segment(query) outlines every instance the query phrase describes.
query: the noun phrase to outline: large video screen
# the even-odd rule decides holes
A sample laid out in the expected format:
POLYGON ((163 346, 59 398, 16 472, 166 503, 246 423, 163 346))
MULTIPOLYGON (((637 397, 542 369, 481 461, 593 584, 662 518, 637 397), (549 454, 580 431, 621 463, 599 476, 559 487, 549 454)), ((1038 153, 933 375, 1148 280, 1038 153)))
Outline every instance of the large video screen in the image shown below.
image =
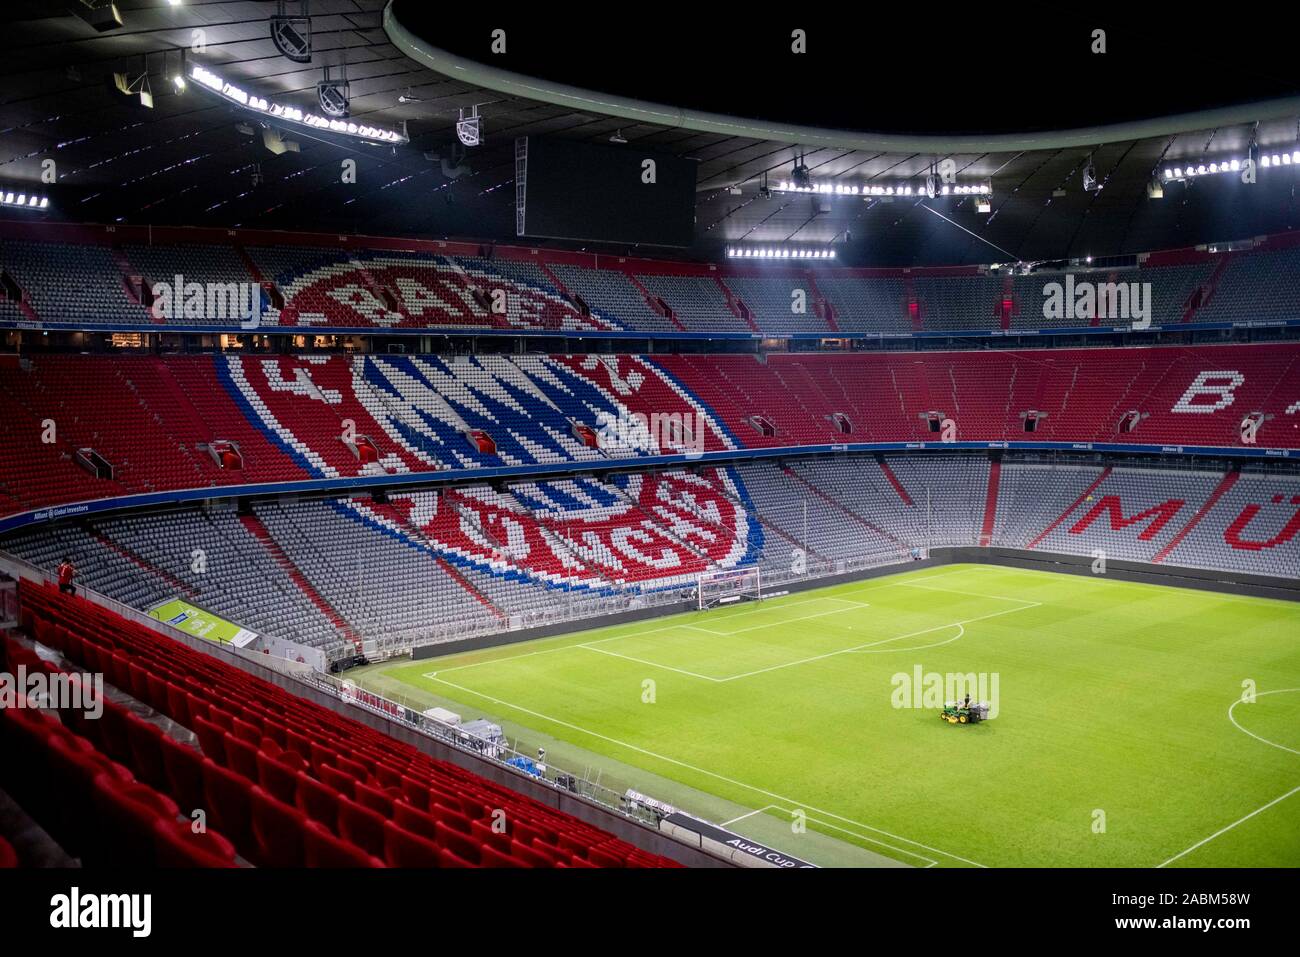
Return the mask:
POLYGON ((521 236, 668 247, 690 247, 694 229, 697 162, 639 148, 632 144, 604 145, 540 137, 525 137, 516 142, 517 174, 522 185, 517 194, 517 234, 521 236))

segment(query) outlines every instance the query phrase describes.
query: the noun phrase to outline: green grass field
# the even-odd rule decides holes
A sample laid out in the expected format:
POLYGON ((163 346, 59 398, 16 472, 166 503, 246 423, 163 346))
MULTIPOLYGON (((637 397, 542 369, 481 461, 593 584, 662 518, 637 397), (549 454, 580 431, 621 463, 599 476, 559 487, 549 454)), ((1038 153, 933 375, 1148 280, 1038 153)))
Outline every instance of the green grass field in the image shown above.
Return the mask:
POLYGON ((359 675, 359 684, 424 707, 442 703, 468 716, 490 715, 524 748, 545 743, 551 763, 595 776, 618 790, 629 785, 816 863, 933 866, 1297 866, 1300 854, 1300 604, 987 566, 962 565, 933 568, 768 600, 441 658, 379 666, 359 675), (996 675, 998 716, 980 725, 948 725, 932 709, 895 707, 895 675, 922 672, 996 675), (1247 680, 1259 691, 1253 702, 1238 703, 1247 680), (806 832, 796 828, 794 811, 806 815, 806 832))

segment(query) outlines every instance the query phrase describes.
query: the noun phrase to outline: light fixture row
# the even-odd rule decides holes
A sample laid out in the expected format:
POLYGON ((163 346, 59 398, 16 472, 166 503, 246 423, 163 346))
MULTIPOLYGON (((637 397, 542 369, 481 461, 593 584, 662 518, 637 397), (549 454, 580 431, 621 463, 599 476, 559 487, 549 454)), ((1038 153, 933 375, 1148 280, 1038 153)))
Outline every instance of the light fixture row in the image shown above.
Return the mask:
POLYGON ((18 191, 0 188, 0 206, 31 209, 46 209, 49 205, 49 198, 44 195, 22 191, 18 191))
POLYGON ((249 92, 236 85, 225 80, 205 67, 196 64, 191 66, 190 76, 195 82, 244 108, 282 120, 317 129, 373 142, 397 144, 406 142, 406 135, 393 130, 344 119, 333 119, 292 106, 276 102, 249 92))
POLYGON ((727 246, 726 251, 727 258, 778 259, 836 259, 836 252, 832 249, 812 249, 804 247, 750 246, 727 246))
MULTIPOLYGON (((1162 178, 1166 181, 1186 180, 1208 175, 1240 172, 1246 169, 1249 159, 1233 158, 1226 160, 1182 166, 1177 165, 1165 167, 1162 172, 1162 178)), ((1287 152, 1260 152, 1258 162, 1259 168, 1264 169, 1286 166, 1300 166, 1300 149, 1287 152)))
MULTIPOLYGON (((832 196, 929 196, 925 185, 915 186, 908 183, 855 185, 840 183, 821 183, 800 186, 790 181, 782 181, 773 188, 776 192, 803 193, 832 196)), ((981 183, 939 184, 935 187, 935 195, 988 195, 992 193, 991 182, 981 183)))

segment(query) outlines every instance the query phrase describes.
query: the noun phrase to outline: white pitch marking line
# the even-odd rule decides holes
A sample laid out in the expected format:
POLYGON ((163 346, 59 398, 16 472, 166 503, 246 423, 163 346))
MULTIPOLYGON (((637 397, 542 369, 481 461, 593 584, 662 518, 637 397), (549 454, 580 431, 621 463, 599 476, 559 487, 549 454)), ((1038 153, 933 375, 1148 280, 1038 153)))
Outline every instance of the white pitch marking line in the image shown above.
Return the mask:
POLYGON ((848 653, 861 654, 886 653, 901 651, 918 651, 941 646, 954 642, 965 635, 964 625, 956 623, 958 630, 957 635, 943 641, 920 646, 911 647, 903 649, 875 649, 873 645, 885 644, 899 639, 891 638, 876 642, 871 646, 853 650, 848 653))
MULTIPOLYGON (((500 657, 442 669, 440 673, 445 673, 580 647, 654 667, 657 667, 714 682, 724 682, 848 653, 857 652, 881 644, 938 630, 947 627, 959 626, 1012 612, 1040 606, 1042 602, 1028 602, 1022 599, 1006 598, 1013 601, 1025 602, 1024 607, 945 624, 879 641, 856 646, 723 678, 706 676, 637 658, 605 651, 593 646, 606 642, 628 639, 684 627, 707 632, 717 637, 728 637, 748 631, 758 630, 849 610, 841 609, 745 628, 730 632, 715 632, 687 625, 674 625, 626 635, 618 635, 583 643, 500 657)), ((936 647, 958 639, 960 634, 952 639, 926 647, 936 647)), ((427 678, 436 678, 438 671, 423 674, 427 678)), ((998 598, 1003 596, 975 595, 975 597, 998 598)), ((858 607, 871 607, 868 603, 855 603, 858 607)))
POLYGON ((439 678, 435 678, 436 681, 504 707, 559 725, 653 758, 793 806, 804 808, 845 823, 933 852, 949 859, 983 868, 982 864, 862 823, 804 803, 686 763, 584 728, 576 725, 439 678))
MULTIPOLYGON (((938 862, 931 858, 893 846, 887 843, 830 823, 811 816, 806 816, 807 820, 820 825, 855 837, 862 841, 882 847, 900 854, 928 862, 926 868, 936 866, 938 862)), ((795 812, 790 809, 782 808, 776 805, 769 805, 769 807, 791 815, 795 812)))
MULTIPOLYGON (((674 626, 711 635, 715 637, 728 637, 746 632, 843 612, 851 609, 845 608, 799 616, 728 631, 721 631, 690 624, 682 624, 674 626)), ((820 598, 754 610, 759 611, 777 612, 783 609, 811 603, 815 601, 833 601, 842 602, 858 608, 871 607, 870 603, 862 602, 830 596, 825 596, 820 598)), ((587 643, 591 645, 639 637, 653 633, 647 631, 614 636, 587 643)), ((755 612, 742 612, 734 615, 725 616, 724 621, 750 614, 755 612)))
MULTIPOLYGON (((1300 750, 1278 744, 1250 731, 1237 722, 1233 713, 1236 706, 1244 702, 1239 698, 1230 705, 1227 712, 1230 721, 1237 729, 1263 743, 1290 753, 1300 755, 1300 750)), ((1256 693, 1256 698, 1274 694, 1300 692, 1300 687, 1290 689, 1278 689, 1270 691, 1256 693)))
MULTIPOLYGON (((711 635, 717 637, 725 637, 731 633, 723 632, 692 625, 682 625, 683 628, 711 635)), ((635 635, 621 637, 636 637, 635 635)))
POLYGON ((781 810, 777 805, 769 804, 757 809, 722 823, 720 826, 725 828, 753 816, 764 813, 768 810, 773 808, 781 810))
POLYGON ((670 671, 703 680, 719 683, 722 679, 705 675, 635 657, 612 652, 586 644, 579 644, 571 647, 581 648, 604 655, 614 657, 652 667, 670 671))
POLYGON ((1037 605, 1042 603, 1014 597, 985 594, 938 587, 934 587, 916 583, 900 582, 899 586, 918 588, 934 591, 990 599, 1013 601, 1037 605))
MULTIPOLYGON (((788 608, 813 603, 820 601, 829 600, 831 596, 819 596, 781 604, 776 608, 788 608)), ((732 618, 742 617, 761 612, 772 610, 772 606, 763 607, 763 606, 753 608, 719 617, 732 618)))
MULTIPOLYGON (((547 654, 571 649, 579 645, 574 644, 490 658, 480 661, 441 669, 442 673, 476 667, 482 665, 510 661, 535 655, 547 654)), ((589 645, 669 631, 688 626, 673 624, 630 634, 616 635, 608 638, 598 639, 585 643, 589 645)))
MULTIPOLYGON (((1300 791, 1300 785, 1266 804, 1160 864, 1158 868, 1162 868, 1206 844, 1265 810, 1300 791)), ((1244 733, 1267 745, 1295 754, 1300 754, 1300 750, 1293 749, 1268 740, 1241 726, 1235 719, 1233 712, 1236 706, 1244 702, 1238 697, 1229 707, 1227 714, 1232 724, 1244 733)), ((1275 694, 1300 692, 1300 688, 1290 688, 1257 693, 1256 697, 1275 694)))
POLYGON ((1162 868, 1171 863, 1194 851, 1232 829, 1300 791, 1300 785, 1246 815, 1160 864, 1156 867, 1162 868))
POLYGON ((824 659, 870 647, 874 645, 924 634, 950 627, 959 626, 1025 610, 1029 607, 1037 607, 1040 603, 1022 608, 1010 609, 956 622, 948 623, 879 641, 865 643, 852 647, 780 664, 757 670, 727 677, 719 680, 729 681, 803 664, 824 659))
POLYGON ((442 672, 449 672, 471 668, 486 664, 495 663, 561 651, 572 646, 562 646, 560 647, 537 650, 484 660, 440 669, 440 672, 433 672, 423 675, 427 677, 442 672))
MULTIPOLYGON (((597 639, 584 643, 591 645, 660 633, 681 628, 703 631, 719 637, 729 634, 686 624, 671 624, 640 631, 597 639)), ((519 658, 565 650, 575 645, 565 645, 560 647, 520 653, 487 659, 482 661, 440 669, 445 672, 474 667, 484 664, 513 660, 519 658)), ((884 587, 913 586, 917 583, 892 580, 908 573, 900 572, 864 583, 847 591, 851 593, 858 593, 884 587)), ((825 600, 852 601, 831 596, 822 596, 781 604, 775 608, 789 608, 825 600)), ((772 607, 760 607, 724 616, 729 619, 772 610, 772 607)), ((963 568, 925 577, 916 582, 928 581, 969 570, 963 568)), ((869 607, 868 603, 859 603, 865 607, 869 607)))
MULTIPOLYGON (((914 580, 918 582, 930 581, 956 574, 971 570, 968 568, 958 568, 914 580)), ((891 581, 881 583, 891 585, 906 584, 905 582, 891 581)), ((890 578, 895 577, 894 575, 882 576, 883 577, 890 578)), ((906 573, 895 573, 898 574, 908 574, 906 573)))
MULTIPOLYGON (((842 608, 791 618, 750 626, 721 633, 715 633, 728 637, 752 631, 781 626, 797 622, 848 612, 851 608, 842 608)), ((865 603, 852 603, 857 607, 871 607, 865 603)))

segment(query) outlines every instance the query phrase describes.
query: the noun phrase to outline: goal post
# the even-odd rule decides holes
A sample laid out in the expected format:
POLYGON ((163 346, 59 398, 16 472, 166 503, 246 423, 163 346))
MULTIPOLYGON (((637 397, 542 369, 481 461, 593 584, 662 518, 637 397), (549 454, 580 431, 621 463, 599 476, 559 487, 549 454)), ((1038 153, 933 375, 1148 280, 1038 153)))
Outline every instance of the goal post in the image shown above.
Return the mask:
POLYGON ((708 572, 701 575, 697 584, 698 609, 703 610, 743 600, 757 600, 762 598, 761 570, 756 567, 708 572))

